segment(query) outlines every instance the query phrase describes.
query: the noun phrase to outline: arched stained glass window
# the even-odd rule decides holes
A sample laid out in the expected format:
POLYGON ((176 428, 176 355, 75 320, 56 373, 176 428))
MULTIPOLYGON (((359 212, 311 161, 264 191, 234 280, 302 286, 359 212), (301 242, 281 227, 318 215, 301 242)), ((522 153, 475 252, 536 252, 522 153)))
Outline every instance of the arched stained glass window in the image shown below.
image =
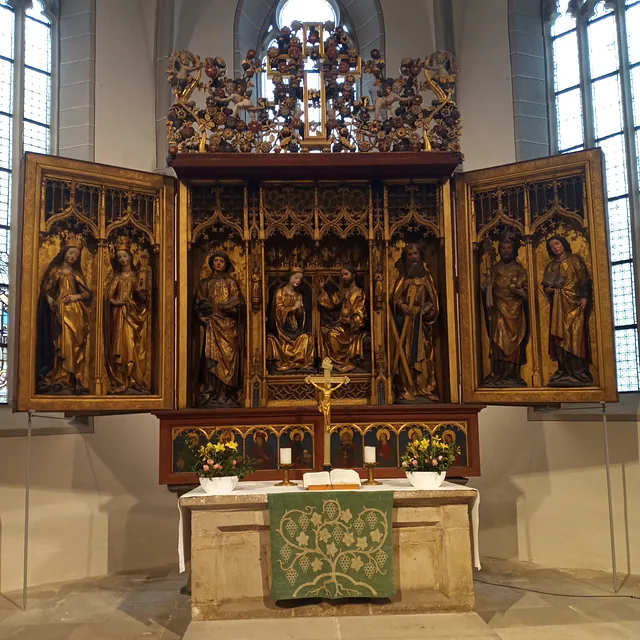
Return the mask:
POLYGON ((10 227, 12 204, 17 193, 15 181, 23 152, 30 151, 49 154, 51 145, 52 48, 52 7, 36 0, 29 2, 22 0, 0 0, 0 403, 7 403, 7 361, 10 227))
POLYGON ((640 391, 640 363, 639 359, 637 294, 638 290, 637 251, 640 238, 640 168, 638 150, 640 146, 640 0, 610 0, 603 2, 576 0, 560 2, 559 14, 550 26, 549 33, 553 65, 553 96, 552 107, 555 112, 555 136, 558 152, 563 153, 598 146, 605 152, 612 274, 618 386, 620 391, 640 391))
POLYGON ((279 27, 288 26, 294 21, 323 23, 330 22, 336 23, 339 19, 337 8, 331 3, 326 0, 286 0, 285 2, 281 2, 276 12, 276 18, 279 27))

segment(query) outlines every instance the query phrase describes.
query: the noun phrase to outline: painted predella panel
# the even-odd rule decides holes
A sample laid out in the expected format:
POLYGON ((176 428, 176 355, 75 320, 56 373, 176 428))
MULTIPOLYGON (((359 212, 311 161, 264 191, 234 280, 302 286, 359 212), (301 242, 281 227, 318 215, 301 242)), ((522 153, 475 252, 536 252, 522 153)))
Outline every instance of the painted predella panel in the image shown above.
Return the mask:
POLYGON ((135 410, 173 407, 173 349, 161 347, 173 344, 173 180, 160 176, 36 154, 26 154, 23 167, 23 214, 16 240, 18 294, 16 332, 17 347, 14 407, 20 410, 44 408, 51 410, 135 410))
POLYGON ((610 269, 604 202, 602 156, 599 149, 464 174, 457 184, 459 238, 462 357, 464 400, 493 403, 582 402, 617 401, 612 324, 610 269))

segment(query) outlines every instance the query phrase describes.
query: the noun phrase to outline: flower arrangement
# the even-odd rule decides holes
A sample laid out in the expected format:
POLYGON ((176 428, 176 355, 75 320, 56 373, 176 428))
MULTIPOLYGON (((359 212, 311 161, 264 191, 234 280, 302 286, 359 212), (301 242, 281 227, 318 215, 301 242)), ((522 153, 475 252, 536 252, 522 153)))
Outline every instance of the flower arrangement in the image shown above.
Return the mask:
POLYGON ((450 444, 445 443, 437 434, 428 439, 424 438, 409 443, 401 460, 401 466, 407 473, 420 472, 434 472, 439 473, 447 471, 453 464, 457 455, 461 453, 460 446, 454 443, 450 444))
POLYGON ((219 442, 215 444, 210 442, 205 445, 193 448, 194 456, 191 469, 201 478, 216 478, 232 476, 237 476, 240 480, 254 471, 250 460, 246 460, 238 454, 238 443, 232 441, 223 443, 219 442))

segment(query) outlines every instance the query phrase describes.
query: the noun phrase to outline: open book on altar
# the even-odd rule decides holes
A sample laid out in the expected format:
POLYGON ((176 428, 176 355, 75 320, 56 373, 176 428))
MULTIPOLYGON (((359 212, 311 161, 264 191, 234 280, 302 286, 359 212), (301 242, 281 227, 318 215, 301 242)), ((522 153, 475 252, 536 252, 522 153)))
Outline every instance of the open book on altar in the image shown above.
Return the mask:
POLYGON ((313 490, 356 490, 361 488, 361 480, 359 475, 355 470, 343 469, 335 469, 330 472, 319 472, 305 473, 303 476, 303 483, 304 489, 313 490))

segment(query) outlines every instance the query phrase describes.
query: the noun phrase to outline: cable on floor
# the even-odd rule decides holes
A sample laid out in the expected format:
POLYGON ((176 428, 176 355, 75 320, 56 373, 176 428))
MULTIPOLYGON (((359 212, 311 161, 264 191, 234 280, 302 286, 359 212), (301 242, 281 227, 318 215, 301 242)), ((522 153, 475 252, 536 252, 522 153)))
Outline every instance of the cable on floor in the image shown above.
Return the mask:
POLYGON ((636 599, 640 600, 640 595, 608 594, 599 595, 571 594, 556 593, 524 587, 506 584, 502 584, 490 582, 474 578, 474 582, 476 582, 490 586, 501 587, 528 592, 559 597, 584 598, 619 598, 636 599))

